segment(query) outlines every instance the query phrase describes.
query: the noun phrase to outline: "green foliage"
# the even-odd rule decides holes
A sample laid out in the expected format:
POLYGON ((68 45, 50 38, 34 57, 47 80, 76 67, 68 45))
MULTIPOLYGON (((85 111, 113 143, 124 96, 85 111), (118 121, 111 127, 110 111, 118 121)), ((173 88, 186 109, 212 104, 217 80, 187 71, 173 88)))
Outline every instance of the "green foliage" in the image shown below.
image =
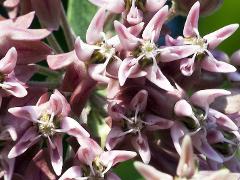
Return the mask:
POLYGON ((91 20, 95 14, 97 10, 97 7, 93 5, 87 0, 69 0, 67 15, 69 22, 73 29, 76 34, 77 35, 81 37, 81 39, 85 40, 85 35, 89 24, 91 20))

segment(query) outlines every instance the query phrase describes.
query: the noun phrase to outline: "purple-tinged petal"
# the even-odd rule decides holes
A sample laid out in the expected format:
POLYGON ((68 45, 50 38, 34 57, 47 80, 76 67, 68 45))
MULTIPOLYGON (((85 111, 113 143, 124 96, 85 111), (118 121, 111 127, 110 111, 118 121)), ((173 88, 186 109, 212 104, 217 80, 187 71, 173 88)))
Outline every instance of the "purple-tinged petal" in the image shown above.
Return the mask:
POLYGON ((47 62, 49 67, 54 70, 61 69, 69 65, 74 62, 75 58, 76 60, 77 58, 74 51, 72 51, 70 52, 61 54, 53 55, 48 55, 47 58, 47 62))
POLYGON ((184 37, 193 37, 197 35, 196 32, 197 29, 198 31, 198 22, 199 18, 200 4, 198 0, 192 7, 189 12, 184 26, 183 33, 184 37))
POLYGON ((165 173, 163 173, 159 171, 153 167, 149 165, 144 164, 140 162, 136 162, 138 161, 134 162, 134 165, 135 167, 142 176, 147 180, 173 180, 173 177, 172 176, 165 173))
MULTIPOLYGON (((63 161, 63 153, 62 140, 62 136, 56 135, 53 139, 52 137, 52 141, 53 142, 49 142, 48 146, 50 153, 50 157, 52 166, 55 172, 58 176, 60 175, 62 171, 63 161)), ((50 137, 49 136, 49 141, 50 141, 50 137)))
POLYGON ((17 59, 17 52, 15 48, 11 48, 11 50, 10 48, 4 58, 1 59, 0 64, 0 72, 3 74, 7 74, 11 73, 14 69, 16 65, 17 59))
POLYGON ((60 180, 75 179, 74 178, 78 179, 76 178, 82 177, 82 171, 80 166, 73 166, 71 167, 66 171, 64 173, 59 179, 60 180))
POLYGON ((176 150, 179 153, 177 154, 181 154, 182 150, 181 146, 180 145, 180 141, 182 137, 188 133, 188 131, 185 126, 184 126, 180 123, 178 122, 174 122, 176 123, 172 126, 170 131, 172 140, 176 150))
POLYGON ((231 58, 231 63, 234 65, 240 66, 240 50, 239 50, 235 52, 234 52, 231 57, 230 60, 231 58))
POLYGON ((90 137, 89 133, 75 120, 69 117, 64 117, 66 118, 62 119, 61 124, 61 130, 62 130, 68 134, 77 138, 86 137, 90 137))
POLYGON ((144 111, 147 105, 148 92, 146 90, 142 90, 138 92, 133 98, 130 103, 130 107, 135 110, 144 111))
POLYGON ((94 50, 94 46, 88 44, 83 42, 80 38, 81 37, 77 37, 76 41, 75 42, 75 52, 77 56, 80 61, 84 61, 84 62, 90 59, 95 49, 94 50))
POLYGON ((201 90, 196 92, 190 97, 190 101, 195 105, 202 108, 207 111, 209 107, 210 104, 214 102, 214 100, 218 97, 226 95, 230 95, 231 93, 231 92, 226 90, 220 89, 209 89, 207 90, 201 90))
POLYGON ((195 69, 194 63, 195 61, 194 56, 191 58, 185 58, 181 60, 180 65, 180 69, 183 75, 187 76, 191 76, 193 73, 195 69))
POLYGON ((235 72, 236 70, 236 68, 232 65, 228 64, 228 63, 216 60, 214 57, 206 56, 208 57, 205 57, 201 64, 201 67, 205 70, 212 72, 216 72, 225 73, 235 72))
POLYGON ((17 65, 15 69, 14 70, 15 77, 20 81, 25 83, 30 80, 33 75, 38 71, 38 67, 36 65, 32 64, 28 65, 17 65))
POLYGON ((224 136, 221 131, 220 131, 216 129, 210 129, 209 131, 208 129, 207 136, 208 142, 211 144, 220 143, 218 142, 223 142, 225 138, 224 137, 224 136))
POLYGON ((232 24, 227 26, 226 26, 216 31, 204 36, 203 38, 206 40, 207 40, 209 50, 210 49, 214 49, 223 41, 229 37, 238 29, 239 25, 240 24, 232 24))
POLYGON ((23 135, 18 141, 16 145, 11 149, 8 155, 8 158, 14 158, 24 153, 24 152, 38 141, 40 137, 37 132, 35 127, 30 127, 30 128, 26 130, 26 131, 23 135))
POLYGON ((31 4, 37 15, 41 23, 48 29, 53 30, 57 30, 59 26, 60 22, 61 3, 61 1, 59 0, 31 0, 31 4))
POLYGON ((156 67, 152 66, 150 67, 146 70, 147 72, 147 79, 162 89, 168 91, 173 91, 174 89, 174 88, 168 80, 161 71, 158 67, 156 72, 154 72, 154 68, 156 67))
POLYGON ((168 129, 172 127, 174 123, 174 122, 168 119, 162 118, 158 116, 151 114, 147 114, 145 117, 145 121, 147 124, 147 125, 146 129, 151 131, 155 130, 164 129, 168 129))
POLYGON ((110 171, 111 172, 109 172, 105 175, 106 179, 107 180, 121 180, 121 178, 116 174, 110 171))
POLYGON ((229 117, 222 113, 210 108, 209 111, 209 116, 210 116, 216 119, 216 123, 221 126, 227 129, 228 130, 234 131, 238 131, 238 127, 237 126, 229 117))
POLYGON ((182 154, 181 152, 180 158, 177 169, 177 175, 180 177, 185 177, 190 178, 194 175, 195 171, 194 157, 192 144, 191 139, 189 135, 186 135, 183 139, 182 146, 181 144, 182 150, 182 154))
POLYGON ((110 132, 109 133, 107 137, 106 144, 106 149, 109 150, 113 149, 115 146, 123 140, 126 134, 123 132, 121 128, 116 126, 117 127, 113 126, 115 127, 112 127, 110 132))
POLYGON ((159 10, 153 17, 147 25, 144 30, 142 36, 144 40, 153 40, 154 42, 158 40, 159 38, 160 33, 162 26, 166 20, 166 19, 168 15, 168 6, 165 6, 159 10))
POLYGON ((110 165, 113 166, 118 163, 129 160, 130 159, 134 158, 137 154, 137 153, 132 151, 116 150, 110 150, 112 151, 107 151, 103 152, 100 156, 100 160, 103 165, 107 167, 110 165))
POLYGON ((144 22, 142 22, 133 26, 130 26, 128 29, 129 32, 133 35, 137 37, 141 32, 144 26, 144 22))
POLYGON ((23 107, 16 107, 8 109, 8 112, 15 116, 19 118, 21 118, 25 119, 29 121, 36 122, 36 120, 37 120, 39 116, 37 111, 36 106, 25 106, 23 107))
POLYGON ((159 9, 163 7, 167 0, 147 0, 145 6, 146 10, 152 12, 158 11, 159 9))
POLYGON ((124 11, 125 9, 125 4, 124 0, 116 0, 118 1, 114 0, 88 0, 92 3, 98 6, 106 9, 110 11, 111 12, 116 13, 120 13, 124 11))
POLYGON ((89 44, 96 44, 101 41, 103 37, 102 38, 101 32, 103 32, 104 23, 105 23, 106 14, 105 9, 102 8, 101 10, 100 8, 93 18, 87 30, 86 35, 86 42, 89 44))
POLYGON ((133 146, 139 154, 142 160, 145 164, 148 164, 149 163, 151 158, 151 154, 147 138, 144 134, 141 134, 141 136, 138 136, 132 137, 131 141, 133 146))
POLYGON ((126 50, 133 50, 139 45, 140 39, 139 39, 130 33, 126 27, 124 25, 117 21, 114 21, 114 25, 116 33, 117 33, 121 43, 122 47, 126 50))

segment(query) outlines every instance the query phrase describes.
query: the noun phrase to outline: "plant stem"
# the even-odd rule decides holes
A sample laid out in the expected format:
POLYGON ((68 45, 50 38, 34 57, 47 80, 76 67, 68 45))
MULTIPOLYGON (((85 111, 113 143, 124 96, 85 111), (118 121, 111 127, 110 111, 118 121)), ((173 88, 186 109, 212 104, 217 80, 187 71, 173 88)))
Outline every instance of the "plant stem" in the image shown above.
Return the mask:
POLYGON ((61 26, 63 30, 65 37, 66 42, 68 46, 69 50, 73 50, 74 48, 74 44, 75 36, 70 26, 66 17, 66 15, 62 2, 61 5, 61 26))
POLYGON ((56 39, 54 35, 53 34, 52 32, 47 38, 47 40, 51 47, 54 49, 55 53, 59 54, 57 53, 63 53, 63 51, 56 39))
POLYGON ((38 71, 38 73, 43 75, 48 76, 57 77, 57 79, 60 75, 61 77, 61 74, 46 67, 39 65, 37 65, 38 71))
POLYGON ((58 88, 59 84, 60 83, 55 82, 51 82, 39 81, 30 81, 26 84, 32 87, 43 88, 54 89, 58 88))

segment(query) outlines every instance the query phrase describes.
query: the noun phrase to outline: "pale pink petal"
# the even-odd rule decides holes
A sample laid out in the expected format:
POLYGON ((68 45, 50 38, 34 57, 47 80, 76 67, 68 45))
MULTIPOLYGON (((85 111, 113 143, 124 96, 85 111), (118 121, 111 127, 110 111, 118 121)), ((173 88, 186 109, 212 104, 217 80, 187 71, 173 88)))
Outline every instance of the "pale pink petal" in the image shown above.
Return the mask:
POLYGON ((16 97, 23 97, 27 95, 27 91, 25 87, 21 84, 18 82, 9 82, 11 81, 7 82, 5 81, 2 86, 3 89, 8 93, 16 97))
POLYGON ((86 137, 90 137, 89 133, 75 120, 69 117, 64 117, 66 118, 62 119, 61 124, 61 129, 62 131, 67 133, 68 134, 77 138, 86 137))
POLYGON ((13 8, 17 6, 19 4, 20 0, 5 0, 3 3, 4 6, 8 8, 13 8))
POLYGON ((129 32, 133 35, 137 37, 141 32, 142 31, 144 26, 144 22, 142 22, 133 26, 130 26, 128 29, 129 32))
POLYGON ((147 138, 144 134, 141 134, 141 137, 138 136, 132 137, 131 141, 133 146, 139 154, 142 160, 145 164, 148 164, 149 163, 151 158, 151 154, 147 138))
POLYGON ((140 162, 134 162, 134 165, 135 167, 142 176, 147 180, 173 180, 173 177, 172 176, 165 173, 163 173, 159 171, 153 167, 149 165, 144 164, 140 162))
POLYGON ((77 58, 74 51, 72 51, 70 52, 61 54, 53 55, 48 55, 47 58, 47 62, 49 67, 54 70, 61 69, 69 65, 74 62, 77 58))
POLYGON ((138 110, 142 112, 144 111, 147 105, 148 92, 146 90, 142 90, 138 92, 132 99, 130 103, 130 107, 135 110, 138 110))
POLYGON ((160 57, 160 61, 163 62, 169 62, 180 59, 185 58, 192 55, 196 53, 199 48, 199 46, 191 45, 185 45, 183 46, 175 46, 162 48, 159 55, 160 57))
POLYGON ((216 31, 204 36, 203 38, 206 40, 207 40, 209 50, 210 49, 214 49, 223 41, 229 37, 238 29, 239 25, 240 24, 232 24, 227 26, 226 26, 216 31))
POLYGON ((77 56, 80 61, 85 61, 90 60, 91 57, 95 49, 94 50, 94 46, 84 43, 80 38, 81 37, 78 37, 75 42, 75 52, 77 56))
POLYGON ((132 151, 116 150, 110 150, 112 151, 107 151, 103 152, 100 156, 100 160, 103 165, 107 167, 110 165, 113 166, 118 163, 129 160, 130 159, 134 158, 137 154, 137 153, 132 151))
POLYGON ((110 11, 111 12, 116 13, 120 13, 124 11, 125 9, 125 4, 124 0, 116 0, 118 1, 114 0, 88 0, 92 3, 102 8, 104 8, 110 11))
POLYGON ((140 10, 134 5, 132 6, 131 7, 128 13, 126 18, 128 23, 132 25, 134 25, 142 22, 143 18, 143 14, 141 10, 140 10))
POLYGON ((62 140, 62 136, 56 135, 55 137, 51 139, 52 141, 53 142, 49 142, 48 146, 50 153, 50 157, 52 166, 55 172, 58 176, 60 175, 62 171, 63 161, 63 153, 62 140))
POLYGON ((193 113, 193 111, 191 105, 185 100, 180 100, 175 104, 174 108, 174 112, 177 116, 182 117, 192 117, 193 113))
POLYGON ((29 148, 33 145, 39 140, 40 136, 38 135, 35 127, 30 127, 30 128, 26 130, 26 131, 23 135, 18 141, 16 145, 11 149, 8 155, 8 158, 14 158, 22 154, 29 148))
POLYGON ((154 42, 158 40, 159 38, 160 33, 162 26, 165 22, 168 15, 168 6, 165 6, 159 10, 153 17, 147 25, 144 30, 142 36, 144 40, 153 40, 154 42))
POLYGON ((133 50, 139 45, 140 39, 139 39, 130 33, 126 27, 124 25, 117 21, 114 21, 115 30, 119 37, 122 47, 126 50, 133 50))
POLYGON ((204 110, 208 110, 210 104, 213 103, 216 98, 222 96, 226 95, 230 95, 231 93, 231 92, 226 90, 220 89, 210 89, 206 90, 201 90, 196 92, 190 97, 190 101, 195 105, 199 107, 204 108, 204 110))
POLYGON ((38 115, 39 117, 36 106, 25 106, 23 107, 16 107, 10 108, 9 107, 8 112, 15 116, 19 118, 22 118, 30 121, 37 122, 36 120, 38 120, 38 115))
POLYGON ((150 67, 146 70, 147 72, 147 79, 162 89, 168 91, 173 91, 174 89, 174 88, 168 80, 161 71, 159 67, 155 73, 154 71, 154 66, 152 66, 150 67))
POLYGON ((219 61, 212 57, 208 56, 206 57, 205 57, 201 64, 201 67, 205 70, 212 72, 216 72, 225 73, 235 72, 236 70, 236 68, 232 65, 229 64, 225 62, 219 61))
POLYGON ((36 13, 41 23, 48 29, 53 30, 57 30, 59 26, 60 22, 61 5, 61 1, 59 0, 31 0, 31 2, 32 6, 36 13))
POLYGON ((71 167, 66 171, 64 173, 59 179, 60 180, 64 180, 77 178, 82 177, 82 171, 80 166, 73 166, 71 167))
POLYGON ((10 48, 4 58, 1 59, 0 64, 0 72, 3 74, 7 74, 11 73, 14 69, 16 65, 17 59, 17 52, 15 48, 11 48, 11 50, 10 48))
POLYGON ((106 83, 106 85, 109 81, 109 79, 105 74, 105 70, 106 66, 103 64, 91 64, 88 68, 88 72, 91 78, 98 82, 106 83))
POLYGON ((147 0, 145 6, 146 10, 152 12, 158 11, 159 9, 163 7, 167 0, 147 0))
POLYGON ((189 135, 186 135, 183 139, 182 146, 181 144, 182 150, 182 154, 181 152, 180 158, 177 169, 177 175, 181 177, 185 177, 190 178, 194 175, 195 171, 195 166, 193 150, 191 139, 189 135))
POLYGON ((124 59, 119 68, 118 74, 118 78, 119 80, 120 86, 123 86, 128 78, 134 78, 146 76, 147 73, 144 71, 142 71, 138 63, 137 59, 130 59, 126 58, 128 59, 124 59))
POLYGON ((106 14, 105 9, 102 8, 101 10, 100 8, 93 18, 87 30, 86 35, 86 42, 89 44, 95 44, 101 41, 103 37, 102 38, 101 32, 103 32, 104 23, 105 23, 106 14))
POLYGON ((158 116, 151 114, 147 114, 145 117, 145 121, 147 124, 147 125, 146 129, 151 131, 155 130, 164 129, 168 129, 172 127, 174 123, 174 122, 168 119, 162 118, 158 116))
POLYGON ((185 23, 183 31, 183 35, 186 37, 193 37, 197 35, 196 32, 197 29, 198 31, 198 22, 199 18, 200 4, 198 0, 192 7, 189 12, 185 23))

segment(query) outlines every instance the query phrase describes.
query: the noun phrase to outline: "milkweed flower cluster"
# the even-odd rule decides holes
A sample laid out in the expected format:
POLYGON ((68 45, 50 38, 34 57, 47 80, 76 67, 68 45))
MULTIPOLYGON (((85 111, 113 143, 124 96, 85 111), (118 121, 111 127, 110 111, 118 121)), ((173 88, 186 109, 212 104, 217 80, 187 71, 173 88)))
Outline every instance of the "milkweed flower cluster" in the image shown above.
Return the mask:
POLYGON ((240 133, 239 82, 240 51, 238 49, 231 57, 216 48, 239 28, 238 24, 228 25, 206 35, 202 36, 197 26, 200 14, 208 14, 217 8, 223 2, 219 0, 198 2, 194 0, 190 2, 175 0, 88 0, 99 8, 87 28, 86 37, 76 37, 67 21, 63 4, 60 0, 6 0, 2 3, 9 17, 0 19, 0 56, 0 117, 0 177, 5 180, 18 179, 60 180, 77 179, 121 179, 114 169, 117 165, 128 160, 134 161, 134 166, 144 178, 150 180, 161 179, 165 180, 176 179, 240 179, 240 173, 240 133), (166 26, 176 15, 187 15, 181 36, 173 37, 166 26), (62 29, 69 52, 64 52, 53 34, 62 29), (41 27, 36 29, 29 29, 33 21, 39 23, 41 27), (219 88, 225 83, 234 88, 228 90, 219 88))

